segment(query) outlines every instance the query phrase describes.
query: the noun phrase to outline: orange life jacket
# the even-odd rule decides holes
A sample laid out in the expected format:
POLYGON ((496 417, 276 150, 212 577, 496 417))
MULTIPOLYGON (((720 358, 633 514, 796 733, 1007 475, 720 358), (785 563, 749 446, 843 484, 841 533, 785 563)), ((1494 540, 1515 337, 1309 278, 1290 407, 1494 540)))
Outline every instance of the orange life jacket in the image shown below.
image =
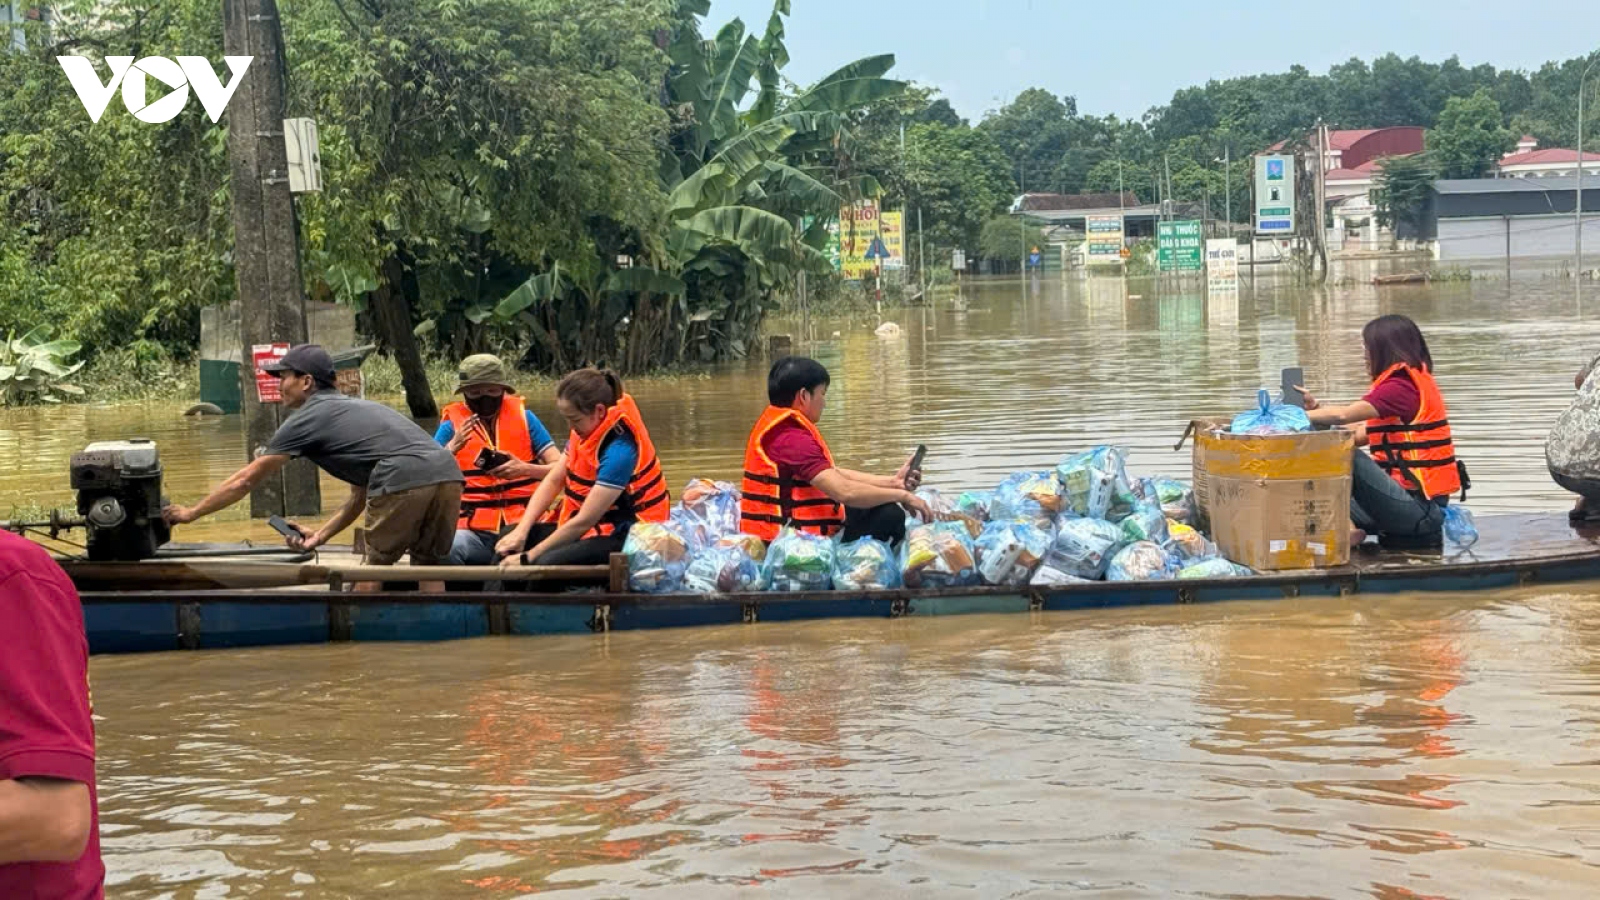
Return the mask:
POLYGON ((470 436, 454 455, 466 478, 457 529, 497 533, 503 527, 517 524, 523 516, 529 501, 538 487, 539 479, 500 480, 477 467, 477 458, 485 447, 507 453, 524 462, 532 462, 535 454, 522 400, 508 393, 504 398, 494 424, 492 443, 482 428, 467 429, 465 423, 473 414, 463 401, 450 403, 441 414, 459 434, 467 430, 470 436))
POLYGON ((1403 422, 1397 417, 1373 419, 1365 423, 1371 457, 1399 484, 1409 492, 1429 500, 1446 497, 1463 489, 1462 468, 1456 459, 1446 405, 1433 376, 1426 370, 1401 363, 1392 366, 1373 380, 1373 389, 1402 372, 1408 374, 1418 388, 1421 402, 1415 418, 1410 422, 1403 422))
POLYGON ((769 406, 758 420, 747 441, 740 504, 740 531, 770 541, 775 539, 783 525, 787 524, 803 532, 829 537, 841 528, 845 519, 845 509, 807 481, 781 477, 777 463, 769 457, 763 445, 766 438, 776 426, 792 420, 805 428, 819 444, 830 467, 834 462, 825 440, 812 422, 795 409, 769 406))
POLYGON ((565 523, 579 512, 598 478, 600 450, 606 438, 616 432, 631 436, 637 448, 638 456, 632 477, 616 502, 583 538, 608 536, 615 533, 619 525, 640 521, 665 522, 669 517, 670 496, 655 449, 632 395, 624 394, 586 439, 573 432, 570 436, 566 454, 567 477, 558 521, 565 523))

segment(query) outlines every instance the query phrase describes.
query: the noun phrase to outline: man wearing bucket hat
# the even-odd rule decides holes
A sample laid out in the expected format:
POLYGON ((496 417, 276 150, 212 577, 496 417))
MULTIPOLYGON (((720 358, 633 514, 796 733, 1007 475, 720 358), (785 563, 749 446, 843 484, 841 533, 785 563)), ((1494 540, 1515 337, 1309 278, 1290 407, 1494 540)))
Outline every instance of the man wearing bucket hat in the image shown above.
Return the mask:
POLYGON ((495 561, 495 543, 527 513, 527 503, 560 455, 549 433, 532 411, 527 410, 509 381, 506 367, 497 356, 479 353, 463 360, 459 369, 457 393, 463 398, 445 407, 435 439, 453 454, 466 479, 457 528, 450 553, 451 565, 489 565, 495 561))

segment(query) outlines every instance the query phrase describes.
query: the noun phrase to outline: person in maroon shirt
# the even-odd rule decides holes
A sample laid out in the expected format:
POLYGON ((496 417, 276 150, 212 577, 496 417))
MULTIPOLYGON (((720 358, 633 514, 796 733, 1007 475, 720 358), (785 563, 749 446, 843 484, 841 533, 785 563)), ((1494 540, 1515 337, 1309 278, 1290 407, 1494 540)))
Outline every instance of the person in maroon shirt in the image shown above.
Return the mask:
POLYGON ((41 547, 23 538, 0 531, 0 635, 5 635, 0 657, 0 898, 36 900, 101 900, 105 870, 100 854, 95 776, 95 744, 88 679, 88 649, 81 603, 72 582, 41 547))
MULTIPOLYGON (((928 522, 934 517, 926 502, 912 493, 921 483, 921 472, 912 470, 909 458, 893 476, 879 476, 838 467, 831 462, 823 447, 807 428, 791 419, 776 426, 763 438, 763 449, 777 466, 780 477, 807 482, 847 509, 841 539, 846 542, 869 536, 896 546, 904 539, 907 509, 928 522)), ((831 379, 825 367, 814 360, 802 357, 787 357, 775 363, 769 373, 768 395, 771 406, 796 409, 812 423, 819 421, 825 408, 831 379)))
MULTIPOLYGON (((1431 379, 1434 361, 1420 329, 1407 316, 1389 315, 1371 321, 1363 328, 1363 348, 1368 373, 1377 383, 1360 400, 1344 405, 1324 405, 1299 385, 1310 422, 1320 426, 1353 425, 1357 446, 1367 445, 1366 423, 1373 420, 1395 419, 1406 424, 1415 422, 1422 408, 1422 389, 1406 370, 1395 371, 1394 376, 1377 380, 1397 364, 1403 364, 1431 379)), ((1398 484, 1368 453, 1356 452, 1353 459, 1351 516, 1353 545, 1363 543, 1369 535, 1378 535, 1381 541, 1403 545, 1410 540, 1430 545, 1441 537, 1447 497, 1432 498, 1414 495, 1398 484)))

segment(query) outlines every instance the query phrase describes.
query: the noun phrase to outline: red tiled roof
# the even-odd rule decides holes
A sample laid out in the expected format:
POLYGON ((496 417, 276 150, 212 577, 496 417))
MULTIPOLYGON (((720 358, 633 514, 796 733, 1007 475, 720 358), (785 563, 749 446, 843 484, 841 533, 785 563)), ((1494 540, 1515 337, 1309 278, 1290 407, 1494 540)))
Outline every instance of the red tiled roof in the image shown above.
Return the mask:
POLYGON ((1375 174, 1372 169, 1364 165, 1355 169, 1339 168, 1330 170, 1325 173, 1325 180, 1331 182, 1371 180, 1375 174))
MULTIPOLYGON (((1499 160, 1497 165, 1501 167, 1534 164, 1576 163, 1578 158, 1577 150, 1562 148, 1546 148, 1512 155, 1499 160)), ((1585 165, 1592 161, 1600 161, 1600 154, 1594 154, 1585 150, 1584 159, 1585 165)))
MULTIPOLYGON (((1340 151, 1348 149, 1361 139, 1381 129, 1359 129, 1355 130, 1329 130, 1329 149, 1340 151)), ((1288 142, 1287 140, 1277 142, 1268 148, 1267 152, 1275 152, 1283 148, 1288 142)))

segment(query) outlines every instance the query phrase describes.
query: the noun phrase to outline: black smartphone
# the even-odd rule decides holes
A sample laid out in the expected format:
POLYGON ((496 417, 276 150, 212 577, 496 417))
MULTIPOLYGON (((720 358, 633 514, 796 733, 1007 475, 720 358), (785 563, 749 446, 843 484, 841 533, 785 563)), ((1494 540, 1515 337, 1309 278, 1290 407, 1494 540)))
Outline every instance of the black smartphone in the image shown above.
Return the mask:
POLYGON ((510 454, 484 447, 480 452, 475 461, 476 468, 484 472, 489 472, 514 459, 510 454))
POLYGON ((1303 393, 1296 388, 1304 385, 1304 371, 1302 367, 1291 367, 1282 369, 1282 404, 1303 408, 1304 404, 1303 393))
POLYGON ((908 470, 910 472, 915 472, 920 471, 927 449, 925 445, 918 445, 912 458, 908 470))
POLYGON ((301 536, 301 532, 296 529, 285 519, 281 516, 277 515, 270 515, 267 521, 270 527, 285 537, 290 537, 301 536))

